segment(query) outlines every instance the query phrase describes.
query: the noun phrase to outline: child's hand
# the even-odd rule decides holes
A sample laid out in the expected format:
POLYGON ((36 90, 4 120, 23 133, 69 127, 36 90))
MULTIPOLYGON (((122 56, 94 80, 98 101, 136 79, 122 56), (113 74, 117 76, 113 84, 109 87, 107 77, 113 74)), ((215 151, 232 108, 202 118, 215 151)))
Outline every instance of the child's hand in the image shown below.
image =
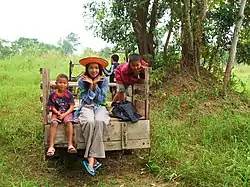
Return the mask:
POLYGON ((93 81, 94 84, 98 83, 100 81, 105 77, 102 76, 97 76, 93 81))
POLYGON ((58 116, 62 115, 61 114, 61 111, 57 111, 55 114, 58 116))
POLYGON ((87 82, 91 84, 93 83, 93 80, 86 75, 81 75, 82 79, 87 82))
POLYGON ((59 119, 62 120, 66 117, 65 113, 61 114, 60 113, 59 119))

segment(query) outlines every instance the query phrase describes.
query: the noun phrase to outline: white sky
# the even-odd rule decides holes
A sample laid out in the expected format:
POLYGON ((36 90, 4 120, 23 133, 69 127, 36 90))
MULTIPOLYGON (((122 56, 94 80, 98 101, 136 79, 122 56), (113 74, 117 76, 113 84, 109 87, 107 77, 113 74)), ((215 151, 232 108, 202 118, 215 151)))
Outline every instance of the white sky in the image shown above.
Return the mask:
POLYGON ((104 47, 109 45, 105 42, 99 38, 94 38, 92 31, 86 31, 84 21, 82 16, 83 8, 83 4, 87 0, 0 0, 0 38, 12 41, 17 39, 20 37, 36 38, 42 42, 51 44, 55 44, 59 41, 60 37, 65 37, 71 32, 77 33, 80 38, 81 46, 78 48, 80 53, 84 47, 89 47, 95 50, 99 50, 104 47))

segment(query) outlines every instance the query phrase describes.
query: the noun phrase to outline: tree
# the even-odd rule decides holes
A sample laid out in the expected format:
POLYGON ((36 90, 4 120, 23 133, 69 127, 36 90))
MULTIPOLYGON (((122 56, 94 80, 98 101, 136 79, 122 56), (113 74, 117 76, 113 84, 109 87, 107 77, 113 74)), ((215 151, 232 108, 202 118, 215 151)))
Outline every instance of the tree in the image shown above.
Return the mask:
POLYGON ((68 35, 67 35, 65 39, 60 39, 58 43, 58 44, 61 48, 64 54, 67 55, 71 54, 78 49, 75 48, 79 45, 80 45, 79 40, 80 39, 77 34, 76 34, 72 32, 68 35))
POLYGON ((120 45, 122 50, 126 50, 130 49, 135 50, 134 46, 137 45, 139 53, 142 55, 150 55, 155 56, 155 49, 158 47, 155 35, 157 26, 160 19, 164 16, 167 5, 166 1, 162 0, 146 0, 142 1, 138 0, 111 0, 107 3, 102 2, 100 3, 88 3, 84 6, 85 8, 85 18, 91 18, 91 26, 87 29, 95 29, 95 34, 100 36, 106 41, 120 45))
POLYGON ((238 41, 240 29, 243 21, 245 5, 246 4, 246 0, 241 0, 240 3, 240 7, 238 17, 236 21, 234 32, 234 34, 231 46, 228 60, 225 73, 224 79, 223 90, 223 94, 225 94, 230 79, 232 63, 234 63, 235 59, 237 43, 238 41))
POLYGON ((10 56, 12 53, 12 51, 10 47, 10 42, 6 40, 2 39, 0 39, 0 59, 3 59, 10 56))

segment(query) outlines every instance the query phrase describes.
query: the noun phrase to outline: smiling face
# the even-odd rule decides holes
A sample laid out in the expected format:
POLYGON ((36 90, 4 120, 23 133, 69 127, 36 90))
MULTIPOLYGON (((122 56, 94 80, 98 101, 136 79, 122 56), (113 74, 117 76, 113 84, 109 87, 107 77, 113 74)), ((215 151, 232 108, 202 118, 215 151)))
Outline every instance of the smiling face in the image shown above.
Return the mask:
POLYGON ((58 78, 56 81, 56 85, 59 92, 64 92, 66 89, 68 85, 68 80, 65 78, 58 78))
POLYGON ((90 63, 87 67, 88 74, 90 75, 90 78, 94 78, 98 76, 100 73, 100 69, 97 63, 90 63))
POLYGON ((132 61, 129 63, 131 68, 134 73, 138 73, 141 69, 141 64, 140 60, 136 61, 132 61))

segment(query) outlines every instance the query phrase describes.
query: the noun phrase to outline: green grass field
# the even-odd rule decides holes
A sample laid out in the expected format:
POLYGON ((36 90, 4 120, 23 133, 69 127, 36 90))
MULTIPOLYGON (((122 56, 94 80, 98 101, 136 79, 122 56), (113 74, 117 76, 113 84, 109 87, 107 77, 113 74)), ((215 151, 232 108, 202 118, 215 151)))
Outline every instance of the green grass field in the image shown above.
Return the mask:
MULTIPOLYGON (((77 171, 66 167, 65 163, 57 163, 56 167, 48 168, 47 163, 44 159, 43 136, 41 119, 40 86, 41 76, 39 72, 40 67, 46 67, 50 68, 52 80, 59 73, 68 73, 68 59, 62 57, 55 54, 49 54, 43 57, 37 57, 17 56, 10 59, 0 61, 0 81, 1 85, 0 104, 0 116, 1 120, 0 131, 0 186, 25 187, 42 186, 46 187, 57 186, 172 186, 178 185, 183 186, 249 186, 250 182, 250 117, 249 106, 243 101, 237 97, 224 99, 203 97, 203 93, 188 93, 178 96, 171 95, 167 98, 162 98, 153 102, 151 109, 151 134, 152 134, 150 155, 143 151, 136 153, 149 162, 141 163, 137 157, 130 160, 131 164, 122 171, 112 170, 127 164, 124 160, 120 162, 115 158, 108 160, 114 165, 107 165, 108 170, 101 170, 100 175, 93 178, 84 173, 79 162, 73 164, 81 169, 77 171), (145 170, 134 168, 137 163, 145 170), (67 175, 62 171, 67 170, 67 175), (147 173, 144 177, 143 172, 147 173)), ((243 70, 240 68, 234 71, 246 84, 246 89, 250 90, 249 75, 250 69, 247 65, 243 70)), ((82 71, 81 66, 76 66, 78 72, 82 71)), ((72 58, 77 60, 77 56, 72 58)))
POLYGON ((238 80, 242 82, 241 84, 240 82, 238 89, 239 87, 239 91, 245 91, 250 97, 250 66, 244 65, 238 65, 233 69, 233 73, 236 75, 237 79, 238 80))

